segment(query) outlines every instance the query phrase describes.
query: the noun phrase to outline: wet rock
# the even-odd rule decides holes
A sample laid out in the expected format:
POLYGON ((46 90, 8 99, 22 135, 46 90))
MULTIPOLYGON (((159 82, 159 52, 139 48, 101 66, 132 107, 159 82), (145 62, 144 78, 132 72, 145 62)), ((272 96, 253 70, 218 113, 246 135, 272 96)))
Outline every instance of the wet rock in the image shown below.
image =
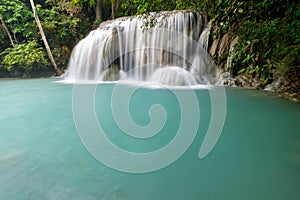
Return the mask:
POLYGON ((266 85, 266 83, 258 77, 252 77, 251 75, 247 74, 243 74, 236 77, 236 84, 239 86, 248 88, 259 89, 264 89, 266 85))
POLYGON ((211 44, 209 52, 212 57, 214 57, 216 54, 219 42, 219 41, 220 40, 216 39, 214 40, 213 40, 212 44, 211 44))
POLYGON ((229 34, 225 34, 222 38, 220 44, 218 54, 219 56, 223 55, 223 54, 227 49, 228 51, 229 46, 229 42, 230 38, 229 34))
POLYGON ((236 79, 232 78, 227 78, 222 80, 222 84, 228 86, 236 86, 237 84, 236 83, 236 79))
POLYGON ((249 82, 248 78, 244 75, 240 75, 236 77, 236 81, 238 86, 247 87, 249 87, 249 82))
POLYGON ((300 96, 292 98, 289 99, 291 100, 298 103, 300 102, 300 96))
POLYGON ((114 65, 113 66, 109 68, 106 70, 102 80, 105 81, 116 81, 120 79, 120 71, 118 66, 114 65))
POLYGON ((229 48, 229 55, 226 62, 225 70, 227 70, 231 69, 232 61, 233 57, 233 53, 235 45, 238 43, 238 36, 236 36, 231 42, 229 48))
POLYGON ((299 95, 296 93, 290 93, 288 96, 291 98, 295 98, 299 95))

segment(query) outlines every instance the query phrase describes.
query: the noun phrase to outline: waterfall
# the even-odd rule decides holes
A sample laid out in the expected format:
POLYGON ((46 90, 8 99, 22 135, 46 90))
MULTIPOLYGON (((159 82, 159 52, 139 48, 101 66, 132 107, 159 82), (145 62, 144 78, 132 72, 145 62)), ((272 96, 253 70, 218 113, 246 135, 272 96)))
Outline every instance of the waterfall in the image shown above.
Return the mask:
POLYGON ((82 40, 75 47, 70 58, 68 70, 65 75, 65 79, 70 79, 78 81, 89 81, 93 82, 106 81, 116 81, 122 79, 132 79, 140 81, 150 81, 162 83, 168 85, 218 84, 221 76, 216 66, 207 52, 208 41, 210 30, 210 25, 199 13, 187 11, 171 11, 173 12, 150 13, 149 15, 133 17, 126 17, 102 23, 97 29, 92 31, 82 40))

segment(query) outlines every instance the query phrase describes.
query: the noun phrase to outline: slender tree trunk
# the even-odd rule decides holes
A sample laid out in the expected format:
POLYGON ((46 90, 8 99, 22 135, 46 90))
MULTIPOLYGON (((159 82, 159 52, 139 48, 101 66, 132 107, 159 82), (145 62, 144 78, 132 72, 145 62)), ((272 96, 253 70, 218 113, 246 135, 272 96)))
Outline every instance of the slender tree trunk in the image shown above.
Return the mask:
POLYGON ((53 56, 51 50, 49 46, 46 38, 42 27, 36 11, 35 5, 33 0, 30 0, 31 5, 34 15, 34 17, 40 32, 42 38, 46 49, 50 60, 57 74, 60 75, 62 74, 62 71, 58 68, 53 56))
POLYGON ((111 3, 111 19, 115 19, 116 11, 118 8, 120 4, 120 1, 118 0, 112 0, 111 3))
POLYGON ((16 36, 16 33, 13 34, 14 40, 17 44, 18 42, 18 40, 16 36))
POLYGON ((95 12, 96 10, 96 15, 95 22, 98 22, 96 23, 101 22, 102 22, 102 0, 96 0, 96 8, 95 12))
POLYGON ((3 19, 1 18, 0 18, 2 25, 6 32, 9 38, 11 45, 14 45, 14 42, 12 36, 9 31, 3 19))
POLYGON ((116 4, 116 0, 112 2, 111 5, 111 19, 115 19, 115 12, 116 4))

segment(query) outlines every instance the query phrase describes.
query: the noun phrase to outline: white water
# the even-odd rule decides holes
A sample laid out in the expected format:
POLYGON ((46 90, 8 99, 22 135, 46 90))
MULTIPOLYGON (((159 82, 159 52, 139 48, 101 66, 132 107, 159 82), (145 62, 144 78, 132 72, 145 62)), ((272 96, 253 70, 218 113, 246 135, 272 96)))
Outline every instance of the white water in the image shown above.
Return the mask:
POLYGON ((156 14, 152 14, 147 17, 122 18, 107 22, 101 24, 98 29, 91 31, 89 35, 77 44, 70 59, 68 71, 65 75, 65 79, 83 82, 116 81, 122 79, 128 79, 142 81, 152 81, 161 83, 167 85, 177 85, 216 84, 220 82, 220 74, 217 68, 207 52, 208 38, 210 30, 210 26, 199 13, 183 11, 178 11, 174 12, 167 12, 156 14), (150 19, 154 20, 155 26, 151 28, 145 28, 150 19))

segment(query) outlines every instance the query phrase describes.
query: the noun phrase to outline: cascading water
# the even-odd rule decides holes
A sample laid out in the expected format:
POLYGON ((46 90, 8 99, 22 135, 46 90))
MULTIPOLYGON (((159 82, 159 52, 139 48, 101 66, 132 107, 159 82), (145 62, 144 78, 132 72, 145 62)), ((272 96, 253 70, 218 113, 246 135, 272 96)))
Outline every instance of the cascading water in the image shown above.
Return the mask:
POLYGON ((122 18, 100 24, 99 28, 90 32, 88 36, 78 43, 73 51, 65 78, 77 81, 87 81, 91 82, 106 81, 114 81, 122 79, 130 79, 142 81, 151 81, 169 85, 220 84, 220 73, 211 58, 207 52, 208 37, 210 28, 210 24, 198 13, 185 11, 177 11, 175 12, 152 13, 146 17, 122 18))

